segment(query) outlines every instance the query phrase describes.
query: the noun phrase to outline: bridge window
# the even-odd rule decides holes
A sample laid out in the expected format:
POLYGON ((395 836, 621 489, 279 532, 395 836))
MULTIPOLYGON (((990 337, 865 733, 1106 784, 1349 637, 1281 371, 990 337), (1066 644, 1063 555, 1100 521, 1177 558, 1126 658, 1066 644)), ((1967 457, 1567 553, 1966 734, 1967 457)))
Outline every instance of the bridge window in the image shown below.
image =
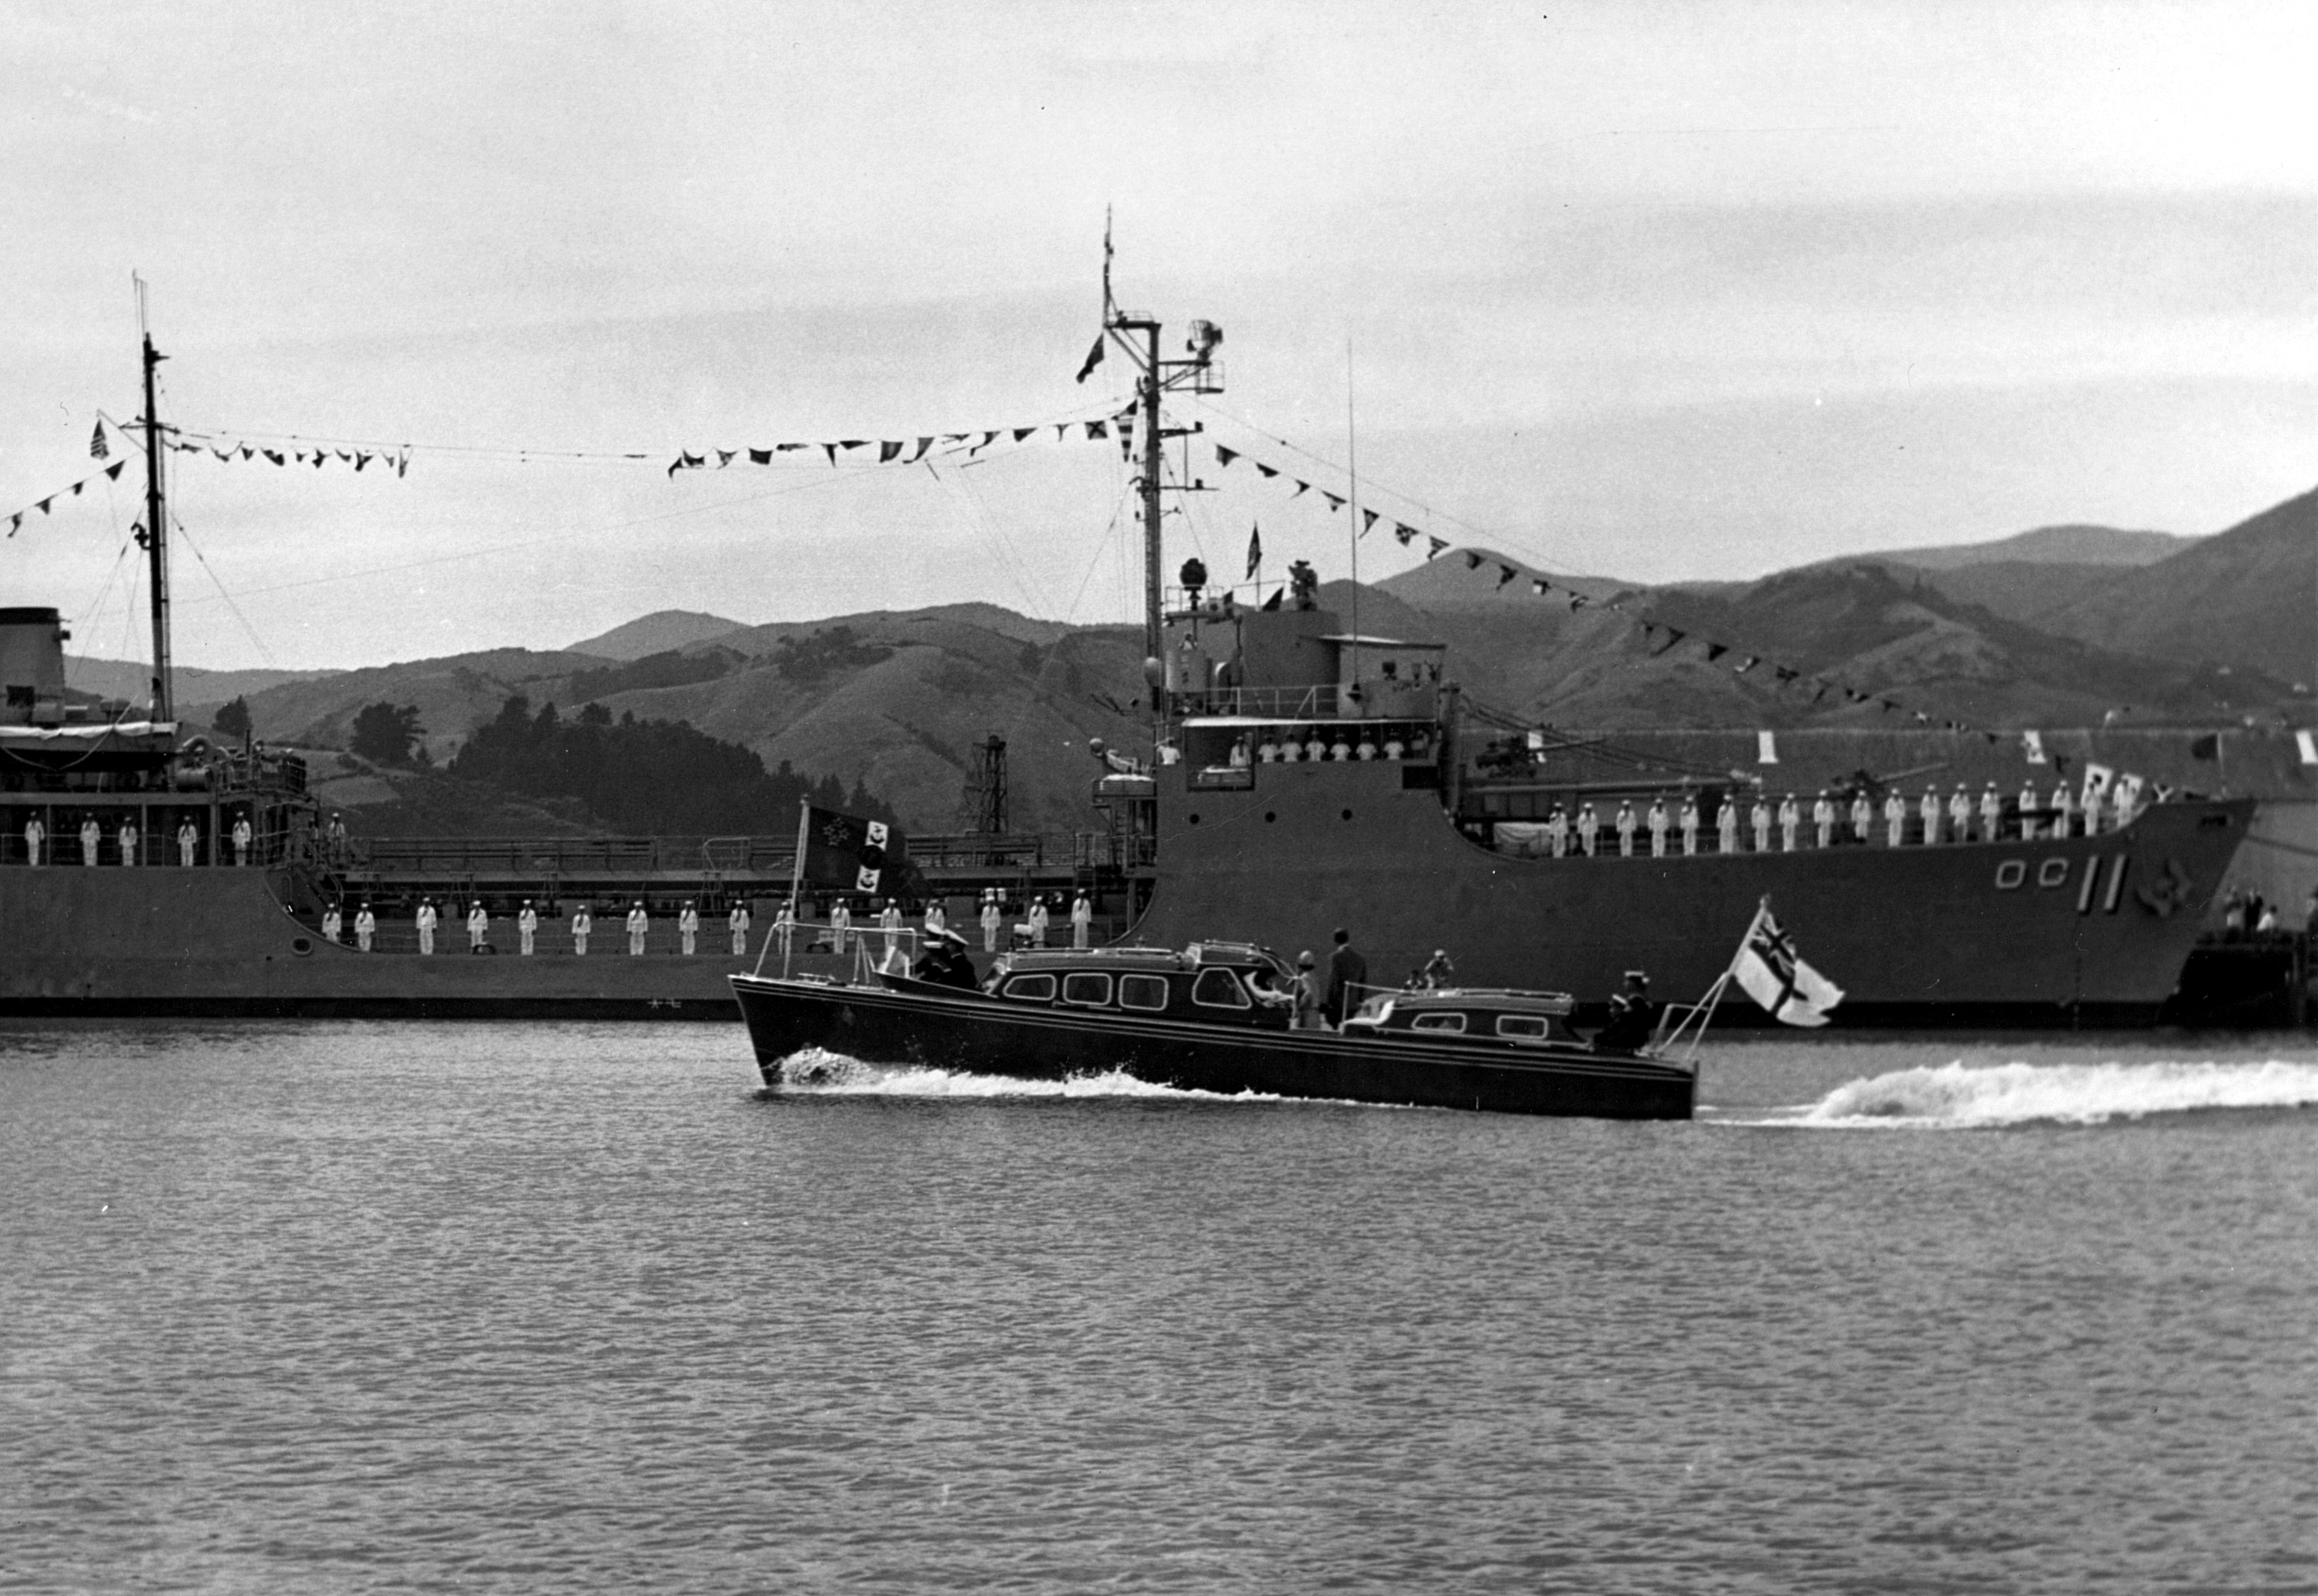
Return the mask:
POLYGON ((1501 1015, 1496 1020, 1496 1033, 1502 1036, 1542 1040, 1548 1036, 1548 1024, 1544 1017, 1529 1015, 1501 1015))
POLYGON ((1163 976, 1146 974, 1128 974, 1119 977, 1119 1003, 1126 1009, 1157 1011, 1165 1009, 1169 1000, 1169 983, 1163 976))
POLYGON ((1250 1000, 1231 972, 1218 967, 1201 972, 1192 989, 1193 1002, 1201 1006, 1244 1009, 1251 1007, 1250 1000))
POLYGON ((1111 978, 1108 973, 1079 972, 1067 974, 1063 982, 1063 1000, 1066 1003, 1086 1006, 1101 1006, 1110 1003, 1111 993, 1111 978))
POLYGON ((1449 1034, 1462 1034, 1466 1028, 1466 1016, 1460 1012, 1434 1012, 1416 1015, 1412 1022, 1412 1029, 1416 1031, 1449 1034))
POLYGON ((1050 974, 1015 975, 1006 985, 1004 994, 1008 999, 1029 1001, 1051 1001, 1055 994, 1056 986, 1055 978, 1050 974))

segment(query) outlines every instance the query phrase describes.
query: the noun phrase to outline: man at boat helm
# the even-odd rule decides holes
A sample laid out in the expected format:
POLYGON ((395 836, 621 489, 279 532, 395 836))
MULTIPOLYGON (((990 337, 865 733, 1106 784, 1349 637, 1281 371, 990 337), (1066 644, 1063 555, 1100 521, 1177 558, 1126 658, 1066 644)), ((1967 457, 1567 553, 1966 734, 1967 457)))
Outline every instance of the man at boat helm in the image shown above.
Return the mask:
POLYGON ((1594 1036, 1589 1045, 1595 1052, 1634 1054, 1649 1042, 1656 1027, 1657 1011, 1649 998, 1647 973, 1634 969, 1625 973, 1623 989, 1610 999, 1610 1022, 1594 1036))
POLYGON ((1334 933, 1334 946, 1329 969, 1328 1013, 1333 1026, 1341 1027, 1347 1017, 1358 1008, 1368 973, 1364 957, 1351 946, 1348 930, 1339 928, 1334 933))

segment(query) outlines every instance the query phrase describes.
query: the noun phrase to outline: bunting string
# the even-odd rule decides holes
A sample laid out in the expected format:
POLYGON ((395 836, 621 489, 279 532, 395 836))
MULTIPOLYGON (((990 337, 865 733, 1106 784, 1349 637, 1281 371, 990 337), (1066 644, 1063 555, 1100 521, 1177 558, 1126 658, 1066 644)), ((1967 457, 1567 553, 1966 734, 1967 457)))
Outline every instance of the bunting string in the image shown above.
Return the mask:
POLYGON ((35 514, 49 516, 53 514, 52 507, 59 499, 79 497, 90 483, 102 480, 117 480, 128 462, 122 459, 9 515, 7 537, 13 538, 26 517, 35 514))

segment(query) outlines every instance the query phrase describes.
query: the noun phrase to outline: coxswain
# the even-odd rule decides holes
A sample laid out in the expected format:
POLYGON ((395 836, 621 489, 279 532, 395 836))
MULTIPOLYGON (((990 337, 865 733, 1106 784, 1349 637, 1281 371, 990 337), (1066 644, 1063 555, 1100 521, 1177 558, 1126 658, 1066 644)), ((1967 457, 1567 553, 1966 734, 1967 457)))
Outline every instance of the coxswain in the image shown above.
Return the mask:
POLYGON ((1636 829, 1636 819, 1630 801, 1622 801, 1614 820, 1614 829, 1619 839, 1619 849, 1621 856, 1631 857, 1636 829))
POLYGON ((696 955, 696 940, 700 927, 700 918, 694 903, 687 900, 680 909, 678 919, 681 954, 687 957, 696 955))
POLYGON ((471 954, 481 953, 485 946, 489 930, 489 917, 481 899, 473 900, 466 923, 466 928, 470 942, 471 954))
POLYGON ((85 815, 79 832, 84 865, 94 866, 99 865, 102 837, 101 827, 93 812, 85 815))
POLYGON ((1419 982, 1425 990, 1441 990, 1452 985, 1455 973, 1453 964, 1444 949, 1436 948, 1419 974, 1419 982))
POLYGON ((247 866, 254 833, 247 815, 245 811, 238 814, 230 833, 230 837, 235 852, 237 866, 247 866))
POLYGON ((829 919, 834 952, 841 955, 850 949, 851 914, 847 901, 840 894, 831 907, 829 919))
MULTIPOLYGON (((728 928, 732 955, 745 956, 748 936, 751 922, 750 911, 745 900, 736 900, 728 913, 728 928)), ((790 900, 783 899, 777 909, 773 929, 785 960, 790 955, 796 922, 794 907, 790 900)))
POLYGON ((1087 894, 1083 890, 1076 894, 1071 908, 1070 918, 1073 929, 1073 947, 1077 950, 1086 950, 1090 946, 1092 908, 1087 894))
POLYGON ((1749 817, 1752 833, 1754 852, 1762 853, 1769 851, 1769 839, 1774 814, 1765 794, 1758 793, 1752 805, 1749 817))
POLYGON ((1657 1010, 1649 997, 1647 974, 1636 969, 1625 973, 1623 988, 1609 1000, 1610 1021, 1591 1039, 1590 1047, 1599 1053, 1636 1054, 1649 1043, 1657 1027, 1657 1010))
POLYGON ((439 919, 437 911, 430 900, 422 899, 416 918, 420 954, 431 955, 434 951, 434 940, 439 919))
POLYGON ((376 931, 376 919, 369 901, 364 901, 361 906, 354 922, 358 950, 364 953, 371 952, 376 931))
POLYGON ((539 917, 533 901, 526 899, 517 918, 520 955, 532 956, 535 952, 535 939, 539 923, 539 917))
POLYGON ((1812 811, 1817 847, 1822 850, 1831 847, 1837 819, 1836 808, 1826 789, 1819 789, 1812 811))
POLYGON ((334 901, 326 907, 321 919, 320 928, 324 940, 334 945, 340 942, 343 921, 340 906, 334 901))
POLYGON ((116 835, 116 838, 121 865, 127 867, 136 867, 139 862, 139 832, 132 819, 124 815, 116 835))
POLYGON ((1801 821, 1801 810, 1795 795, 1791 792, 1783 797, 1778 808, 1777 818, 1781 835, 1782 851, 1790 853, 1796 851, 1801 821))
POLYGON ((181 867, 193 868, 197 861, 200 836, 199 831, 193 821, 189 818, 182 822, 176 836, 181 867))
POLYGON ((1581 804, 1577 821, 1577 831, 1582 851, 1586 856, 1592 857, 1597 854, 1600 824, 1598 815, 1592 802, 1588 800, 1581 804))
POLYGON ((644 903, 642 900, 636 900, 625 918, 629 956, 641 956, 644 954, 650 921, 644 903))
POLYGON ((23 828, 29 865, 37 867, 44 864, 45 827, 38 813, 29 814, 23 828))
POLYGON ((574 956, 584 956, 588 951, 588 945, 592 930, 592 917, 588 904, 583 901, 577 908, 571 921, 574 956))
POLYGON ((987 889, 984 892, 979 915, 984 954, 994 954, 997 950, 999 935, 1002 926, 1002 915, 996 889, 987 889))
POLYGON ((1663 796, 1654 798, 1648 814, 1648 827, 1650 838, 1651 857, 1658 858, 1666 856, 1668 828, 1668 817, 1663 796))
POLYGON ((1045 947, 1051 918, 1043 893, 1032 897, 1026 919, 1031 936, 1031 946, 1040 948, 1045 947))
POLYGON ((885 960, 889 964, 899 950, 903 916, 896 900, 889 898, 878 916, 878 923, 881 928, 885 960))
POLYGON ((1903 844, 1908 805, 1903 796, 1895 786, 1888 794, 1883 806, 1883 816, 1886 823, 1887 845, 1895 847, 1903 844))
POLYGON ((1700 812, 1694 795, 1685 793, 1679 815, 1679 824, 1684 856, 1695 856, 1701 821, 1700 812))

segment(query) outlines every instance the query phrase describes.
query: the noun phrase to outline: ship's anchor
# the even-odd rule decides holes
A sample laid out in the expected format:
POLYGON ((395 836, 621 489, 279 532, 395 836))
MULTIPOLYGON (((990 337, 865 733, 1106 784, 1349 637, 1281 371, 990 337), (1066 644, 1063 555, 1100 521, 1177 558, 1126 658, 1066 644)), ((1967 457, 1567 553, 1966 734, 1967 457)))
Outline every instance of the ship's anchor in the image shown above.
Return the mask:
POLYGON ((2188 906, 2193 882, 2176 859, 2169 857, 2165 862, 2162 877, 2152 884, 2136 888, 2136 896, 2143 907, 2161 919, 2170 918, 2176 911, 2188 906))

